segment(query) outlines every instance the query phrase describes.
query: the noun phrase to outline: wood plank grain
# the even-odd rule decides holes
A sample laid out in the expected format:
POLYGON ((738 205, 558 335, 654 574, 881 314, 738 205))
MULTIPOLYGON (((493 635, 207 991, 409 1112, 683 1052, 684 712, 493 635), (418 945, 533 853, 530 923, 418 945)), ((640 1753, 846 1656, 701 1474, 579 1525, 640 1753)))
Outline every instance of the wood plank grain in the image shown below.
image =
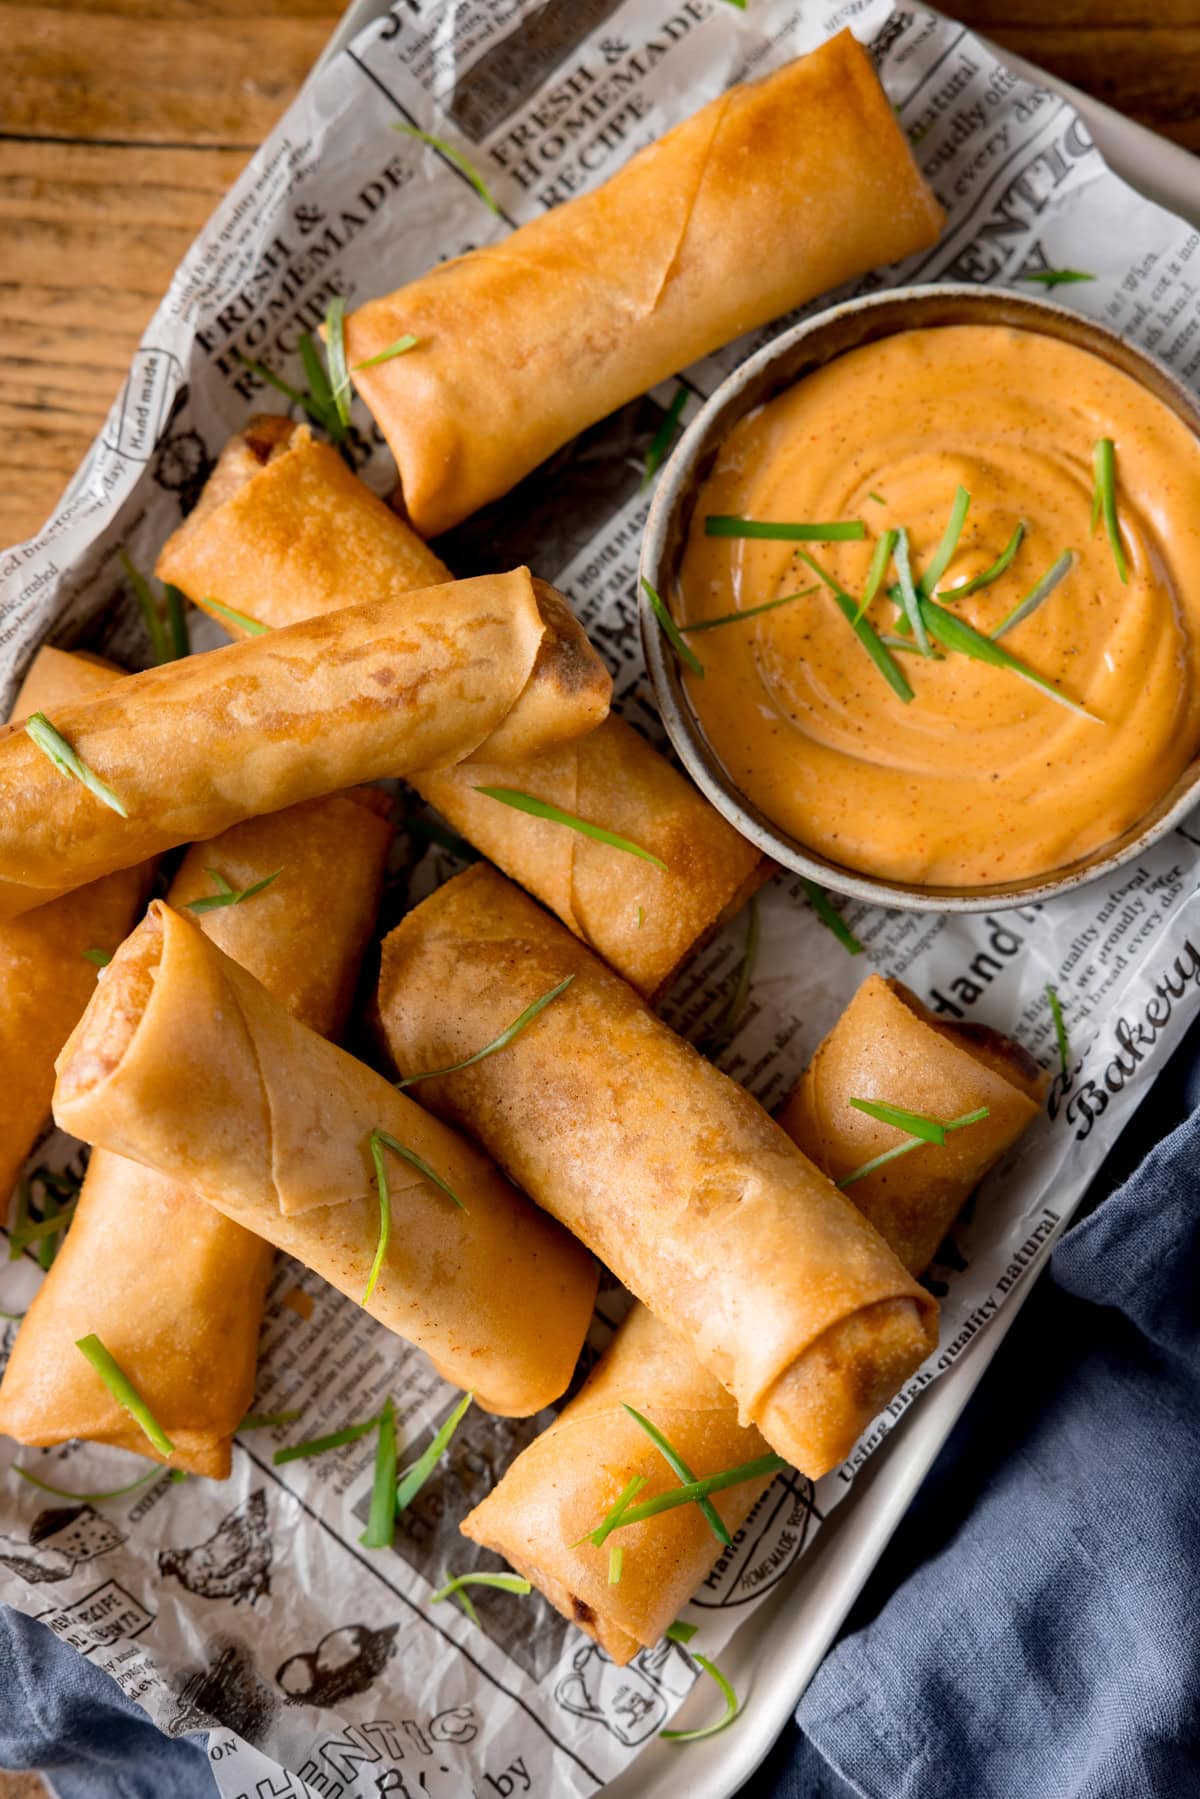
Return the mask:
POLYGON ((0 133, 23 136, 254 147, 268 132, 321 51, 336 20, 336 9, 305 17, 262 15, 253 7, 225 17, 178 15, 168 18, 120 13, 100 18, 48 7, 4 6, 3 11, 5 81, 0 92, 0 133))
POLYGON ((1188 27, 1164 29, 1095 29, 1083 31, 1052 27, 986 27, 987 33, 996 42, 1193 151, 1200 151, 1200 112, 1196 98, 1200 91, 1200 21, 1188 27))

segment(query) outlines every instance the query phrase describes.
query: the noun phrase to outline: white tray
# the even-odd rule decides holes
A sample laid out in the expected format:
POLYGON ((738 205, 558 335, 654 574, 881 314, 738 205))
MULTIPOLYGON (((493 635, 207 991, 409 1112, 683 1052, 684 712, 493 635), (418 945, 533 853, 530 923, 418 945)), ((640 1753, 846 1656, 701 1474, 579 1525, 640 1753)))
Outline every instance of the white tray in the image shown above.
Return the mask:
MULTIPOLYGON (((955 1423, 1017 1315, 1054 1243, 1050 1240, 1014 1298, 981 1337, 929 1391, 873 1457, 797 1569, 753 1615, 722 1654, 722 1664, 742 1698, 743 1710, 735 1729, 689 1746, 685 1771, 677 1749, 655 1741, 623 1775, 604 1789, 605 1799, 678 1799, 685 1780, 689 1799, 727 1799, 752 1775, 784 1726, 955 1423)), ((1200 160, 1017 56, 997 50, 996 54, 1020 74, 1067 97, 1083 117, 1106 160, 1128 183, 1171 211, 1200 225, 1200 160)), ((387 0, 353 0, 322 56, 322 62, 342 48, 370 19, 388 10, 387 0)), ((699 1713, 712 1705, 703 1681, 693 1702, 699 1713)))

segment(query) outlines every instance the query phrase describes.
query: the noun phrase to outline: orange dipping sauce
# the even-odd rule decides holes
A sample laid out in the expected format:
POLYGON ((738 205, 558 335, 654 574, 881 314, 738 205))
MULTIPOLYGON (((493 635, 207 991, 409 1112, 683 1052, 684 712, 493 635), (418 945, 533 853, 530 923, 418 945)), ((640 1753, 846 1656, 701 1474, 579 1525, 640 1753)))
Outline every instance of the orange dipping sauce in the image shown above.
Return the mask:
MULTIPOLYGON (((983 886, 1049 873, 1099 848, 1139 822, 1200 749, 1200 445, 1171 409, 1091 352, 1040 334, 995 325, 906 331, 843 355, 742 420, 727 440, 699 497, 672 607, 684 626, 799 592, 804 596, 753 618, 689 636, 706 676, 684 672, 689 698, 717 757, 752 804, 791 836, 849 868, 910 885, 983 886), (905 704, 872 663, 828 588, 797 553, 803 550, 856 601, 863 593, 876 542, 887 528, 905 527, 916 581, 941 540, 959 485, 972 496, 957 548, 935 588, 937 603, 987 636, 1066 550, 1075 553, 1069 572, 1036 610, 1004 634, 1002 647, 1094 717, 1081 717, 1013 673, 951 650, 938 659, 892 651, 914 694, 905 704), (789 522, 864 520, 863 541, 795 543, 706 536, 706 515, 789 522), (1102 520, 1091 528, 1095 443, 1104 437, 1115 443, 1117 517, 1129 575, 1122 583, 1102 520), (953 594, 999 558, 1020 522, 1026 530, 1005 573, 961 600, 953 594)), ((902 615, 887 593, 898 577, 894 562, 866 615, 878 632, 896 635, 902 615)))

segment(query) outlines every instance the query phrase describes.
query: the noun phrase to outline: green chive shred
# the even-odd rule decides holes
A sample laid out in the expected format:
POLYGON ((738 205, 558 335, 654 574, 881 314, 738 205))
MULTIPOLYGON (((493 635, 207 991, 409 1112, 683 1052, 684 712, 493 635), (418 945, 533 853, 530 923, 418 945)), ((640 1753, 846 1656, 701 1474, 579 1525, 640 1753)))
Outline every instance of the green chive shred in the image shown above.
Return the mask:
POLYGON ((864 947, 847 926, 840 912, 833 905, 825 891, 809 878, 800 876, 801 884, 820 921, 838 940, 850 955, 864 954, 864 947))
POLYGON ((1055 987, 1048 983, 1045 989, 1052 1015, 1060 1058, 1062 1074, 1065 1080, 1069 1075, 1070 1047, 1062 1005, 1055 987))
POLYGON ((377 1415, 366 1420, 349 1425, 331 1434, 297 1443, 275 1451, 272 1460, 274 1466, 281 1466, 296 1460, 310 1459, 356 1442, 377 1428, 379 1420, 377 1415))
POLYGON ((1116 488, 1115 446, 1111 438, 1100 438, 1096 443, 1094 453, 1095 484, 1092 507, 1092 529, 1102 514, 1118 575, 1123 584, 1128 584, 1128 564, 1121 538, 1117 509, 1116 488))
POLYGON ((705 516, 705 534, 710 537, 783 541, 857 541, 866 538, 866 526, 863 520, 833 521, 810 523, 749 520, 735 515, 709 515, 705 516))
POLYGON ((520 790, 506 787, 479 785, 475 790, 529 815, 566 826, 594 840, 645 860, 664 873, 669 872, 665 862, 638 844, 520 790))
POLYGON ((123 818, 128 816, 126 808, 113 790, 94 773, 53 725, 42 711, 31 714, 24 726, 27 735, 60 772, 80 782, 103 804, 123 818))
POLYGON ((206 596, 198 603, 206 610, 216 613, 219 617, 236 626, 251 636, 263 635, 269 631, 270 627, 235 609, 219 602, 210 596, 206 596))
POLYGON ((469 1586, 481 1586, 520 1595, 528 1595, 532 1590, 532 1583, 520 1575, 497 1573, 475 1573, 453 1577, 431 1596, 429 1601, 431 1605, 440 1603, 449 1597, 454 1596, 472 1623, 478 1626, 480 1621, 475 1606, 464 1589, 469 1586))
POLYGON ((128 1412, 154 1447, 163 1456, 174 1454, 174 1445, 155 1418, 145 1400, 97 1335, 92 1333, 76 1341, 76 1346, 92 1366, 119 1405, 128 1412))
POLYGON ((831 591, 840 609, 879 671, 900 699, 907 704, 915 697, 912 688, 868 619, 860 616, 856 602, 815 560, 808 552, 801 550, 798 555, 831 591))
POLYGON ((748 608, 680 627, 681 631, 686 634, 707 630, 743 621, 809 596, 818 591, 817 585, 812 585, 805 589, 790 593, 748 608))
POLYGON ((453 1075, 466 1069, 504 1049, 548 1006, 570 986, 575 977, 572 972, 553 988, 534 1001, 490 1043, 463 1060, 452 1065, 412 1075, 396 1083, 398 1089, 403 1090, 421 1081, 453 1075))
POLYGON ((1075 559, 1073 551, 1067 550, 1054 562, 1029 591, 989 634, 993 643, 1029 616, 1040 607, 1071 570, 1075 559))
POLYGON ((957 600, 968 596, 991 584, 1007 570, 1017 553, 1026 531, 1025 523, 1021 521, 1017 525, 1006 547, 990 566, 961 585, 939 591, 937 597, 942 600, 957 600))
MULTIPOLYGON (((622 1402, 624 1410, 629 1414, 655 1445, 682 1484, 694 1482, 697 1477, 682 1457, 665 1436, 649 1419, 626 1402, 622 1402)), ((715 1536, 725 1546, 730 1546, 732 1541, 729 1532, 707 1495, 698 1501, 699 1507, 715 1536)))
POLYGON ((651 442, 645 460, 642 488, 646 488, 661 465, 678 428, 680 419, 687 397, 687 389, 680 384, 651 442))
POLYGON ((278 869, 262 879, 243 889, 237 891, 219 871, 209 868, 207 872, 217 888, 216 894, 204 896, 187 903, 186 908, 198 914, 203 914, 232 905, 240 904, 260 893, 272 884, 283 871, 278 869))
POLYGON ((378 1420, 378 1438, 371 1499, 367 1527, 358 1540, 365 1548, 390 1548, 394 1540, 396 1511, 396 1480, 397 1446, 394 1403, 389 1397, 378 1420))
POLYGON ((498 217, 503 217, 501 210, 479 172, 463 152, 447 141, 413 125, 403 122, 393 122, 391 129, 416 140, 439 152, 457 167, 491 211, 498 217))
MULTIPOLYGON (((922 1146, 927 1139, 918 1135, 911 1135, 902 1142, 886 1150, 850 1172, 837 1183, 838 1187, 844 1190, 882 1167, 922 1146)), ((942 1122, 944 1131, 950 1133, 982 1121, 990 1115, 989 1108, 984 1106, 953 1119, 942 1122)))
POLYGON ((646 578, 642 577, 641 584, 660 627, 670 643, 677 657, 699 678, 705 678, 704 664, 684 638, 669 610, 656 590, 646 578))
POLYGON ((401 1475, 396 1492, 396 1511, 401 1512, 409 1507, 429 1478, 474 1399, 473 1391, 465 1393, 416 1462, 401 1475))

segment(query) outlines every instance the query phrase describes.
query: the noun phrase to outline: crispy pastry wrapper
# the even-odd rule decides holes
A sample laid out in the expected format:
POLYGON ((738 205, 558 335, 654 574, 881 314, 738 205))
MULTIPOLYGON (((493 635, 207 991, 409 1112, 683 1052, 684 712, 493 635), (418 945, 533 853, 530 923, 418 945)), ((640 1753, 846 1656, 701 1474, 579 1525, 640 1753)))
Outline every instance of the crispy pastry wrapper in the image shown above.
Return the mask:
POLYGON ((841 1461, 863 1428, 936 1343, 936 1303, 903 1269, 881 1238, 746 1093, 656 1019, 631 988, 502 876, 481 863, 444 886, 409 915, 384 942, 378 1014, 389 1051, 406 1076, 446 1067, 486 1045, 529 1004, 571 974, 573 983, 503 1051, 461 1072, 421 1083, 422 1100, 472 1132, 530 1195, 578 1235, 662 1320, 685 1336, 700 1361, 737 1399, 742 1423, 756 1423, 773 1447, 814 1478, 841 1461))
POLYGON ((612 683, 560 595, 522 570, 432 587, 339 612, 128 677, 90 700, 58 709, 52 722, 86 765, 115 791, 129 814, 124 818, 56 767, 19 727, 0 731, 0 920, 179 843, 208 838, 240 821, 368 780, 452 763, 485 747, 495 760, 517 759, 591 729, 606 714, 612 683))
POLYGON ((381 1273, 366 1310, 426 1351, 444 1378, 473 1391, 486 1409, 518 1415, 534 1412, 565 1390, 586 1330, 597 1278, 583 1248, 522 1198, 484 1157, 371 1070, 289 1017, 256 981, 225 956, 182 916, 156 901, 100 980, 91 1005, 59 1059, 54 1113, 62 1127, 187 1182, 225 1214, 295 1256, 358 1302, 364 1293, 380 1235, 380 1209, 369 1144, 372 1130, 384 1130, 425 1161, 460 1197, 464 1211, 408 1161, 385 1148, 393 1221, 381 1273))
MULTIPOLYGON (((589 734, 526 762, 504 765, 471 759, 455 768, 411 776, 410 782, 459 832, 537 897, 646 997, 661 992, 690 953, 766 879, 771 865, 720 816, 687 779, 621 720, 611 716, 589 734), (481 785, 505 785, 540 798, 634 842, 666 863, 668 872, 558 824, 523 814, 477 791, 481 785)), ((156 571, 203 605, 206 594, 273 627, 329 612, 368 593, 399 593, 414 585, 451 577, 416 535, 303 426, 266 415, 229 440, 195 510, 166 544, 156 571)))
MULTIPOLYGON (((352 473, 332 446, 315 440, 307 427, 267 414, 228 440, 194 510, 166 542, 155 565, 159 579, 177 585, 202 609, 210 597, 275 629, 358 604, 452 581, 452 574, 414 531, 352 473)), ((223 628, 238 632, 231 622, 213 613, 223 628)))
MULTIPOLYGON (((74 1346, 80 1337, 95 1331, 133 1380, 175 1446, 172 1465, 222 1479, 230 1469, 232 1436, 252 1401, 259 1331, 274 1251, 269 1243, 219 1212, 185 1185, 117 1154, 98 1148, 92 1155, 72 1226, 19 1331, 0 1386, 0 1430, 27 1444, 48 1445, 76 1437, 113 1444, 159 1460, 157 1452, 74 1346)), ((215 868, 239 891, 278 871, 270 887, 242 903, 194 915, 198 926, 298 1019, 325 1036, 340 1034, 350 1007, 357 972, 374 923, 391 834, 386 796, 376 790, 362 789, 309 802, 239 826, 187 852, 171 888, 171 902, 180 908, 216 890, 208 870, 215 868)))
MULTIPOLYGON (((769 1448, 759 1431, 739 1425, 735 1403, 697 1361, 689 1346, 640 1305, 634 1307, 578 1396, 516 1460, 460 1527, 466 1536, 497 1552, 536 1584, 559 1610, 593 1636, 620 1665, 659 1639, 703 1581, 719 1551, 697 1506, 682 1507, 626 1529, 609 1540, 626 1548, 620 1583, 608 1584, 608 1548, 577 1542, 604 1517, 633 1475, 646 1476, 638 1503, 677 1484, 659 1452, 621 1406, 630 1403, 659 1427, 697 1476, 753 1462, 769 1448)), ((1020 1046, 996 1032, 935 1022, 905 989, 872 974, 822 1045, 781 1114, 802 1148, 822 1154, 827 1139, 839 1143, 849 1096, 871 1096, 864 1082, 885 1061, 893 1101, 949 1118, 988 1103, 994 1109, 988 1123, 951 1136, 944 1148, 916 1152, 892 1165, 895 1175, 911 1167, 911 1179, 868 1177, 847 1191, 914 1274, 922 1271, 970 1191, 1038 1112, 1045 1078, 1020 1046), (969 1157, 959 1150, 978 1129, 969 1157), (923 1101, 910 1099, 915 1079, 923 1101)), ((713 1503, 732 1536, 742 1527, 772 1476, 714 1494, 713 1503)), ((877 1150, 844 1145, 845 1172, 877 1150)))
POLYGON ((422 536, 435 536, 508 489, 582 429, 739 335, 880 264, 894 262, 934 243, 943 223, 942 210, 923 180, 865 51, 847 31, 759 82, 734 87, 645 149, 595 191, 561 204, 497 243, 441 264, 422 278, 353 312, 345 325, 350 365, 377 354, 404 332, 420 340, 413 351, 352 376, 398 462, 407 513, 422 536))
POLYGON ((1016 1042, 984 1027, 947 1024, 937 1019, 902 984, 871 974, 823 1042, 778 1114, 780 1124, 817 1166, 836 1182, 898 1142, 903 1134, 850 1106, 851 1097, 890 1103, 943 1120, 958 1117, 987 1105, 988 1118, 947 1136, 944 1146, 924 1145, 855 1182, 848 1191, 858 1207, 892 1243, 900 1259, 914 1272, 924 1269, 971 1191, 1039 1113, 1046 1086, 1046 1075, 1016 1042))
MULTIPOLYGON (((95 987, 96 969, 85 953, 95 949, 111 954, 129 930, 147 895, 154 865, 144 864, 111 874, 0 926, 0 1203, 4 1206, 49 1111, 54 1081, 54 1060, 83 1011, 95 987)), ((14 705, 15 722, 36 711, 55 708, 103 691, 119 677, 119 669, 95 659, 44 647, 35 657, 14 705)))

